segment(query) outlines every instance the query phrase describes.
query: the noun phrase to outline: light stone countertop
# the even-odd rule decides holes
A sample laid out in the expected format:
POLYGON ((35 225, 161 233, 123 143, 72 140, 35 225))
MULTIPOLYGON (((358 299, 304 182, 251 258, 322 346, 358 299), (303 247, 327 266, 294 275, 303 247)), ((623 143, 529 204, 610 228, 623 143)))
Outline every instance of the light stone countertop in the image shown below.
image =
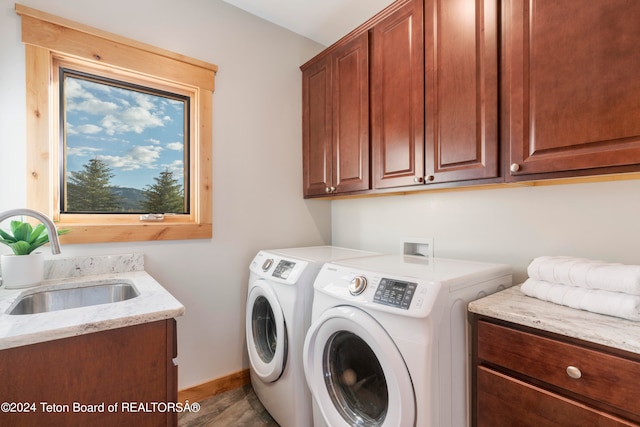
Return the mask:
POLYGON ((128 254, 125 255, 64 258, 45 261, 45 281, 36 287, 11 290, 0 286, 0 349, 10 348, 144 323, 172 318, 182 315, 185 310, 184 306, 167 291, 150 275, 144 271, 144 256, 140 254, 128 254), (7 314, 21 295, 58 288, 80 287, 89 282, 109 282, 115 280, 129 282, 140 292, 137 297, 121 302, 89 306, 29 315, 11 315, 7 314))
POLYGON ((524 295, 518 285, 470 303, 468 308, 470 312, 488 316, 498 319, 603 345, 635 353, 640 354, 640 323, 620 318, 583 311, 544 301, 524 295))

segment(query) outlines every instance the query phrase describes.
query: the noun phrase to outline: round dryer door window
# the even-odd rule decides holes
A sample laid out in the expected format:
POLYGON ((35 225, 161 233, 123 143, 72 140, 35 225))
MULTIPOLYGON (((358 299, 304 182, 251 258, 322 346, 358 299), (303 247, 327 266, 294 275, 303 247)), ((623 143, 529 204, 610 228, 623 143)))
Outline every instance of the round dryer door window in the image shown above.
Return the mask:
POLYGON ((358 308, 342 306, 330 309, 312 324, 305 342, 304 355, 305 374, 314 399, 326 423, 332 427, 361 425, 365 426, 398 427, 413 426, 415 422, 415 396, 409 373, 403 358, 392 339, 375 319, 358 308))
POLYGON ((286 327, 282 311, 275 294, 266 281, 258 280, 251 286, 247 300, 246 319, 246 333, 247 345, 251 366, 256 374, 262 381, 269 382, 276 381, 281 375, 286 364, 287 346, 287 340, 286 327))

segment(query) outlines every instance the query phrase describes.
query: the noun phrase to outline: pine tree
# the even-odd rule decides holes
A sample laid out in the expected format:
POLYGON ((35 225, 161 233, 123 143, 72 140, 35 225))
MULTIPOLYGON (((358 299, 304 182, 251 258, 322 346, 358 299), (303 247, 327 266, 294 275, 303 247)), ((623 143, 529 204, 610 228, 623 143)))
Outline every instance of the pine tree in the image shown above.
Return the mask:
POLYGON ((145 212, 154 213, 184 213, 185 209, 184 194, 182 186, 177 179, 173 179, 173 172, 166 170, 153 179, 157 182, 152 185, 147 185, 144 191, 145 200, 143 204, 145 212))
POLYGON ((111 212, 118 211, 120 206, 121 201, 119 197, 112 192, 110 182, 114 175, 106 163, 96 158, 94 158, 84 165, 82 171, 72 171, 67 179, 66 212, 111 212))

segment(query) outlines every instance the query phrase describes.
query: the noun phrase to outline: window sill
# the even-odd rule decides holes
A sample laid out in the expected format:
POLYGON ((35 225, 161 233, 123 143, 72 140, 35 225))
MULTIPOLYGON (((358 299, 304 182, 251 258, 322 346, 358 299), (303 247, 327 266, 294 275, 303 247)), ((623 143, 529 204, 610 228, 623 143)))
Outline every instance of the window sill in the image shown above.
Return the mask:
POLYGON ((61 244, 73 244, 119 242, 172 240, 203 239, 212 238, 212 224, 204 224, 184 223, 178 224, 166 222, 134 224, 116 224, 110 223, 107 227, 103 224, 84 224, 59 222, 55 224, 58 229, 70 229, 70 233, 60 236, 61 244))

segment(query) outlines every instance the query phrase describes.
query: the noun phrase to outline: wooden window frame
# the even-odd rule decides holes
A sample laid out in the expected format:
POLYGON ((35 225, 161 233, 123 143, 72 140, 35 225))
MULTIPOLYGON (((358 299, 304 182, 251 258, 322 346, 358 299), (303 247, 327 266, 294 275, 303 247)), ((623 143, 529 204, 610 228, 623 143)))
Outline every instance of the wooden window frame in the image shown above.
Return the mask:
POLYGON ((25 45, 26 73, 27 130, 26 134, 27 154, 27 206, 51 217, 59 227, 72 231, 61 237, 63 243, 86 243, 132 241, 198 239, 212 237, 212 185, 211 180, 212 102, 217 66, 96 29, 17 4, 16 13, 22 17, 22 40, 25 45), (59 62, 76 64, 98 75, 121 75, 158 86, 188 92, 192 100, 189 149, 190 157, 189 214, 165 216, 162 222, 146 222, 140 220, 140 214, 69 214, 60 212, 59 163, 59 94, 56 75, 59 62))

